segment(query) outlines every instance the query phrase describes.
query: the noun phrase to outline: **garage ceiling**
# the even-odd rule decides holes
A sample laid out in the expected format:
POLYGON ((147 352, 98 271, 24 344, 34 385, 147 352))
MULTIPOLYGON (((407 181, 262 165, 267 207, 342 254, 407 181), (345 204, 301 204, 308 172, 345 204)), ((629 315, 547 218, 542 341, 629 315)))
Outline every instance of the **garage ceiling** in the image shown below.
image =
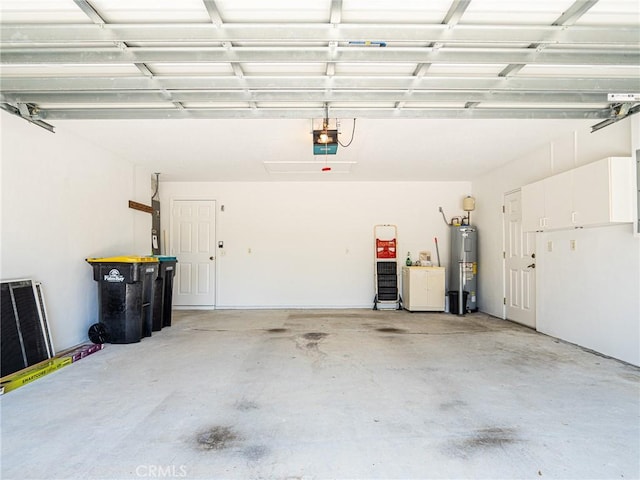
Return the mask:
POLYGON ((477 119, 510 120, 555 119, 611 123, 640 108, 636 97, 610 99, 609 94, 640 93, 640 8, 636 0, 432 0, 304 0, 50 0, 3 0, 1 4, 1 106, 7 111, 44 126, 64 120, 164 119, 343 119, 349 137, 352 119, 477 119))

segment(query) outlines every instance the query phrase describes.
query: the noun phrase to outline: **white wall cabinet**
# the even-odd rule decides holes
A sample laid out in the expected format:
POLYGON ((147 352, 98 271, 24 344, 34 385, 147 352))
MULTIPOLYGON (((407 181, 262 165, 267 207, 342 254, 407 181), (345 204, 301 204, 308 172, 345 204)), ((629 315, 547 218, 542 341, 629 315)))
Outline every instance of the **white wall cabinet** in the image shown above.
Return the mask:
POLYGON ((631 157, 610 157, 594 162, 522 187, 522 223, 524 231, 549 231, 573 228, 633 222, 633 206, 635 187, 634 165, 631 157))
POLYGON ((571 170, 522 187, 522 225, 524 231, 539 231, 566 228, 571 225, 572 217, 572 204, 573 170, 571 170))
POLYGON ((402 296, 404 308, 410 311, 444 311, 445 307, 445 267, 422 267, 414 266, 410 267, 404 266, 402 272, 402 296))
POLYGON ((550 177, 545 181, 545 224, 544 228, 547 230, 553 230, 565 228, 572 226, 572 214, 573 202, 572 198, 573 186, 573 169, 550 177))
POLYGON ((635 183, 635 168, 632 157, 611 157, 601 161, 595 162, 575 170, 574 175, 574 194, 573 219, 575 224, 579 226, 604 225, 610 223, 633 223, 635 183))
POLYGON ((522 218, 522 227, 523 231, 535 231, 544 230, 545 214, 545 181, 543 180, 527 185, 523 186, 521 190, 522 218))

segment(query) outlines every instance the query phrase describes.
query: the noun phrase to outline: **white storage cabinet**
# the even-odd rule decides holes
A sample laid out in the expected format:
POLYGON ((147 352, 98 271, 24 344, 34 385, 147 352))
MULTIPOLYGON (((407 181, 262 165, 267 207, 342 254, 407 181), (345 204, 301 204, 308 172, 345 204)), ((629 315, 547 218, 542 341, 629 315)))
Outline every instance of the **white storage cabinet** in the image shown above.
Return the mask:
POLYGON ((436 267, 404 266, 402 270, 402 279, 403 305, 406 310, 413 311, 444 311, 445 307, 445 267, 436 267))
POLYGON ((522 226, 524 231, 545 231, 633 222, 633 207, 635 187, 634 163, 632 157, 609 157, 604 159, 558 174, 522 187, 522 226))

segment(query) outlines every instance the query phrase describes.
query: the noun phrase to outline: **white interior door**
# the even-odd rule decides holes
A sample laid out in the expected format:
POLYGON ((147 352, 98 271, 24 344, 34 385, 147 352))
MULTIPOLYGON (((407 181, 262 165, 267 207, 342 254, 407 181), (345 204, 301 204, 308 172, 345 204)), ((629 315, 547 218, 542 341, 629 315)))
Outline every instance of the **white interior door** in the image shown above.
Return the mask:
POLYGON ((505 195, 504 201, 505 209, 504 219, 505 237, 505 294, 506 318, 533 328, 536 326, 535 295, 535 232, 523 232, 522 225, 521 193, 519 190, 505 195))
POLYGON ((174 282, 173 304, 177 306, 215 306, 215 215, 216 211, 215 200, 173 200, 172 205, 171 228, 171 255, 176 256, 178 260, 174 282))

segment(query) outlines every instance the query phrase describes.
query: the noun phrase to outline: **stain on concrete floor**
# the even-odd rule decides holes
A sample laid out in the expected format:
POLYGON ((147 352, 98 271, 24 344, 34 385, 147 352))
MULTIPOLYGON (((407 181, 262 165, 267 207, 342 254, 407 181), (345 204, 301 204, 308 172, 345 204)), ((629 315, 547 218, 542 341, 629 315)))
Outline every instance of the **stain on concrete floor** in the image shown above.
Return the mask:
POLYGON ((230 330, 224 329, 205 328, 192 328, 189 330, 198 331, 217 332, 227 332, 230 330))
POLYGON ((243 438, 234 430, 228 426, 214 426, 201 432, 196 435, 196 441, 200 449, 207 450, 222 450, 230 448, 238 441, 243 438))
POLYGON ((234 405, 235 408, 240 411, 247 411, 256 410, 260 408, 258 404, 255 402, 243 399, 244 400, 237 401, 234 405))
POLYGON ((439 405, 439 409, 443 411, 447 411, 456 410, 467 406, 467 403, 461 400, 453 400, 445 402, 444 402, 439 405))
POLYGON ((510 428, 490 427, 476 430, 471 437, 464 441, 463 444, 467 449, 481 449, 495 447, 499 447, 513 443, 518 441, 516 437, 514 429, 510 428))
POLYGON ((310 332, 302 335, 306 340, 315 341, 321 340, 329 335, 327 333, 319 332, 310 332))
POLYGON ((391 333, 400 334, 407 333, 407 330, 393 327, 383 327, 375 329, 379 332, 386 333, 391 333))
POLYGON ((363 312, 352 312, 348 313, 334 312, 319 312, 297 313, 292 313, 288 315, 288 320, 292 320, 317 319, 321 318, 332 319, 357 318, 367 318, 372 315, 367 311, 363 312))
POLYGON ((265 445, 250 445, 242 450, 242 455, 249 461, 253 462, 262 460, 265 457, 269 455, 270 451, 269 447, 265 445))
POLYGON ((455 457, 467 458, 471 456, 485 452, 492 449, 504 449, 513 444, 522 442, 514 428, 504 427, 489 427, 474 430, 464 437, 454 441, 445 449, 449 454, 455 457))
POLYGON ((288 329, 286 328, 272 328, 265 330, 269 333, 284 333, 288 331, 288 329))

